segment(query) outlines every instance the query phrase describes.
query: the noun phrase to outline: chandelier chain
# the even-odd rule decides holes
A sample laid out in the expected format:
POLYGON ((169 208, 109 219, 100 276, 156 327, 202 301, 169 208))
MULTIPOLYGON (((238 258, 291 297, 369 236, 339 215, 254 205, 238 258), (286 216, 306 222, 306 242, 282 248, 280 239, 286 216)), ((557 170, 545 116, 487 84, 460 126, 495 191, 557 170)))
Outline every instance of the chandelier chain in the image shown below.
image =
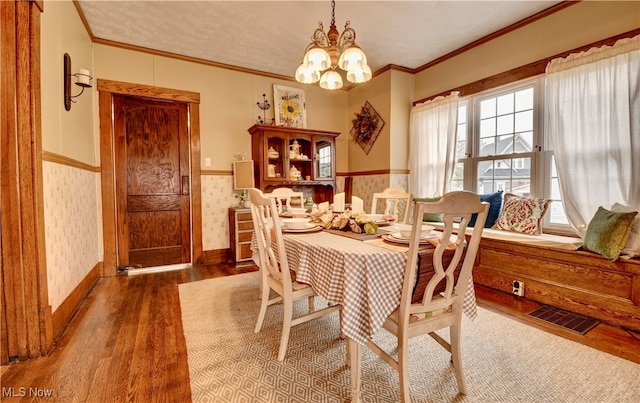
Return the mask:
POLYGON ((331 4, 332 8, 332 12, 331 25, 335 25, 335 2, 336 1, 332 0, 331 4))

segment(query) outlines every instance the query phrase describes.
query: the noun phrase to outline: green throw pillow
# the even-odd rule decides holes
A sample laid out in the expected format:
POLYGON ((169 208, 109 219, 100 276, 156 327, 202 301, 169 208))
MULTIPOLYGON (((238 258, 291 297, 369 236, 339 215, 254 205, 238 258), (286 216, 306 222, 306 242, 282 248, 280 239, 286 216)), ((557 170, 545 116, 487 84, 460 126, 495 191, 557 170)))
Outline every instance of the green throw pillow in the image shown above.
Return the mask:
POLYGON ((631 230, 633 221, 635 217, 638 213, 636 211, 627 213, 610 211, 600 206, 588 226, 586 234, 583 241, 583 248, 601 255, 612 261, 616 260, 625 246, 631 230))
MULTIPOLYGON (((434 222, 442 222, 443 218, 442 214, 430 213, 425 213, 423 216, 423 221, 434 222)), ((414 198, 413 201, 416 202, 435 202, 439 201, 442 197, 435 197, 433 198, 414 198)))

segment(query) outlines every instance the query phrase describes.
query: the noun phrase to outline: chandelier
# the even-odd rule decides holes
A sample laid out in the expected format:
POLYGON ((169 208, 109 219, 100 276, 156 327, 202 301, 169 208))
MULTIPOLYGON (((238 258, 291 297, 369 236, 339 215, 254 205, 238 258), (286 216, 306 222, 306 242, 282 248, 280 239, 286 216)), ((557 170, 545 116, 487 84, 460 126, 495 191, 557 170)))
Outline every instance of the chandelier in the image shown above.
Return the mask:
POLYGON ((350 21, 346 22, 344 30, 340 35, 335 25, 335 1, 332 1, 331 24, 328 33, 324 32, 321 20, 311 38, 312 42, 307 46, 303 60, 295 73, 295 77, 298 82, 306 84, 312 84, 318 82, 321 88, 331 90, 340 89, 343 85, 343 80, 341 74, 335 70, 339 68, 345 71, 347 80, 353 83, 362 83, 371 79, 372 73, 364 53, 355 42, 356 34, 354 29, 350 27, 350 21))

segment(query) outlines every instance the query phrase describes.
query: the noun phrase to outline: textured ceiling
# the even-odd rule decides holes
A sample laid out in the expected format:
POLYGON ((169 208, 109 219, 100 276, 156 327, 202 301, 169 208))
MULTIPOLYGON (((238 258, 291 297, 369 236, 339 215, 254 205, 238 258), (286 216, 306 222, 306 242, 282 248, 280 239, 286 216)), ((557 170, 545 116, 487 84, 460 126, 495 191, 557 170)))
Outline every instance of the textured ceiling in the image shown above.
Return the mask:
MULTIPOLYGON (((78 0, 80 7, 95 38, 137 46, 292 78, 319 20, 327 32, 331 19, 331 1, 118 1, 78 0)), ((414 69, 554 5, 560 1, 337 1, 335 12, 336 25, 341 33, 347 19, 356 31, 358 44, 366 53, 370 66, 374 72, 390 64, 414 69)))

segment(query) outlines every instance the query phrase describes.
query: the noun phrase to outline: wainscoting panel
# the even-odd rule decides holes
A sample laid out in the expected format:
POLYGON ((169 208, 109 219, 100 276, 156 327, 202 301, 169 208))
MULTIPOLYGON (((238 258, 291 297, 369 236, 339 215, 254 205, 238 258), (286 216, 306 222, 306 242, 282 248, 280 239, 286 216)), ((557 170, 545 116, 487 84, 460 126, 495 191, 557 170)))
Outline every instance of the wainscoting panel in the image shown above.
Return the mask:
POLYGON ((229 175, 201 175, 202 213, 202 224, 203 250, 206 251, 229 248, 229 234, 228 211, 229 207, 239 205, 239 199, 234 197, 233 186, 233 176, 229 175))
MULTIPOLYGON (((349 175, 353 177, 353 188, 352 195, 362 198, 364 203, 365 211, 369 212, 372 202, 372 195, 376 192, 380 192, 389 187, 399 187, 408 190, 408 175, 406 174, 385 173, 383 174, 349 175)), ((344 185, 344 178, 342 182, 344 185)))
POLYGON ((46 256, 49 302, 54 312, 102 258, 101 218, 99 209, 97 188, 100 178, 99 173, 48 161, 43 161, 43 189, 46 256))

